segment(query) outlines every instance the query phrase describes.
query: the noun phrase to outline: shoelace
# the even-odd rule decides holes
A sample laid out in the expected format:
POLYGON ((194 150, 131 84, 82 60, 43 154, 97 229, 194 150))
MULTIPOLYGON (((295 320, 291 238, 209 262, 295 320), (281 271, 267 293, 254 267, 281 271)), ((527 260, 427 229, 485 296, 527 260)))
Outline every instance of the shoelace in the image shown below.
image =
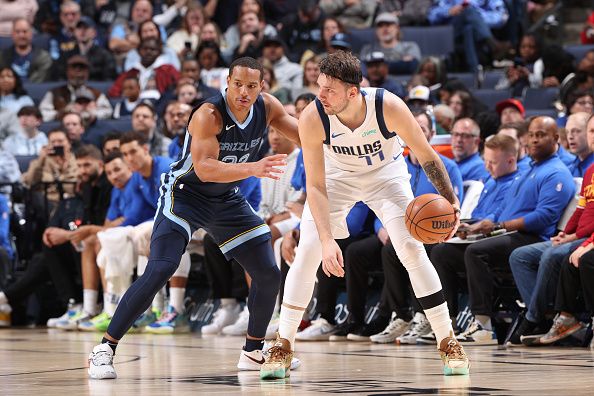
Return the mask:
POLYGON ((103 351, 99 351, 99 352, 94 353, 92 357, 93 364, 96 366, 109 365, 112 363, 112 358, 107 352, 103 351))
POLYGON ((398 319, 394 319, 396 320, 391 321, 383 333, 388 334, 400 327, 402 327, 402 326, 404 322, 398 319))
POLYGON ((461 360, 465 359, 465 354, 461 345, 454 339, 450 339, 448 342, 446 351, 445 352, 447 356, 448 354, 448 358, 455 360, 461 360))
POLYGON ((427 328, 431 326, 427 320, 422 320, 422 321, 415 323, 412 329, 411 328, 411 333, 417 335, 417 334, 426 333, 427 328))
POLYGON ((285 359, 288 352, 284 350, 280 344, 274 344, 268 351, 270 361, 279 361, 284 362, 285 359))

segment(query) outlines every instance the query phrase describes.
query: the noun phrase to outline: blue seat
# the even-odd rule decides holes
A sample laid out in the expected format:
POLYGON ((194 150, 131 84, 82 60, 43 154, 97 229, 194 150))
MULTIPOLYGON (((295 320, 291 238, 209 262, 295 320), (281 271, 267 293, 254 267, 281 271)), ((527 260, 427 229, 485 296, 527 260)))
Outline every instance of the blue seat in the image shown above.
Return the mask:
POLYGON ((434 55, 432 56, 446 57, 454 51, 454 35, 453 26, 449 25, 440 25, 438 26, 416 26, 402 27, 401 29, 403 41, 412 41, 417 43, 423 57, 434 55))
POLYGON ((50 36, 44 33, 42 34, 36 34, 33 36, 32 43, 33 47, 45 49, 45 50, 49 51, 49 46, 50 36))
POLYGON ((593 50, 594 50, 594 45, 568 45, 564 47, 565 51, 566 51, 573 55, 576 60, 579 61, 583 58, 588 51, 593 50))
POLYGON ((12 39, 11 37, 0 37, 0 50, 3 50, 8 48, 13 44, 12 39))
POLYGON ((107 95, 107 92, 112 85, 113 85, 114 81, 89 81, 88 80, 87 85, 98 90, 103 93, 107 95))
POLYGON ((471 89, 470 91, 475 98, 486 105, 490 110, 494 111, 497 103, 503 100, 510 98, 510 92, 507 90, 483 89, 471 89))
POLYGON ((49 122, 44 122, 40 125, 39 130, 47 134, 50 131, 57 128, 61 127, 61 125, 62 125, 60 121, 47 121, 49 122))
POLYGON ((528 88, 524 91, 524 95, 523 102, 526 109, 550 109, 554 108, 553 102, 558 99, 559 95, 559 89, 555 87, 553 88, 528 88))
POLYGON ((548 108, 550 109, 526 109, 525 112, 525 117, 528 118, 536 116, 549 116, 555 119, 556 119, 558 115, 556 109, 552 109, 548 108))
POLYGON ((131 117, 132 116, 125 116, 127 117, 122 117, 118 119, 105 120, 105 121, 110 127, 113 131, 123 132, 127 132, 131 130, 132 130, 131 117))
POLYGON ((35 155, 30 155, 32 156, 26 155, 22 155, 18 156, 15 156, 15 160, 16 159, 19 166, 21 173, 24 173, 28 171, 29 165, 31 161, 37 158, 37 156, 35 155))
POLYGON ((40 102, 45 94, 52 89, 63 85, 67 83, 64 81, 56 81, 52 82, 34 83, 29 82, 25 82, 23 85, 28 94, 33 100, 37 105, 40 102))
POLYGON ((374 42, 376 40, 375 29, 373 28, 367 28, 363 29, 351 29, 348 34, 349 41, 351 45, 352 51, 353 53, 358 54, 364 45, 370 43, 374 42))
MULTIPOLYGON (((417 43, 423 57, 432 55, 437 56, 447 56, 454 51, 454 38, 453 27, 450 25, 442 25, 440 26, 426 26, 420 27, 416 26, 402 27, 401 29, 403 41, 412 41, 417 43)), ((376 40, 375 28, 367 28, 363 29, 351 29, 348 34, 353 53, 358 54, 363 46, 376 40)))
POLYGON ((480 88, 487 89, 494 89, 496 85, 499 81, 504 75, 504 71, 488 71, 484 73, 484 77, 480 88))
POLYGON ((455 79, 456 79, 462 82, 468 89, 477 88, 476 83, 477 78, 475 73, 467 72, 465 73, 448 73, 448 78, 455 79))

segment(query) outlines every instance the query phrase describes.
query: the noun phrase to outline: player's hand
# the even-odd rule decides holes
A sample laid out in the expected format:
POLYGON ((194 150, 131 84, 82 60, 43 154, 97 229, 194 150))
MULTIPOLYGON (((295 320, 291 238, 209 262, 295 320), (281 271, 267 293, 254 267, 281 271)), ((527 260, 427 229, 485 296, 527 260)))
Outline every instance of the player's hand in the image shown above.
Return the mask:
POLYGON ((336 242, 332 239, 322 242, 322 267, 325 274, 329 277, 332 275, 339 277, 344 277, 344 262, 341 249, 336 242))
POLYGON ((280 180, 280 175, 284 173, 284 170, 277 167, 287 166, 286 160, 287 154, 276 154, 261 159, 253 164, 253 176, 261 178, 269 178, 275 180, 280 180))
POLYGON ((294 231, 284 235, 283 240, 281 244, 281 255, 285 262, 290 266, 294 260, 298 240, 295 237, 294 231))
POLYGON ((378 238, 382 244, 382 245, 386 245, 390 240, 389 234, 388 233, 386 229, 382 227, 378 230, 377 235, 378 238))
POLYGON ((455 214, 455 225, 450 233, 443 241, 446 241, 450 239, 456 235, 458 228, 460 225, 460 208, 458 203, 456 203, 452 204, 455 214))
POLYGON ((304 207, 304 204, 294 201, 288 201, 285 206, 288 211, 301 219, 303 211, 304 207))

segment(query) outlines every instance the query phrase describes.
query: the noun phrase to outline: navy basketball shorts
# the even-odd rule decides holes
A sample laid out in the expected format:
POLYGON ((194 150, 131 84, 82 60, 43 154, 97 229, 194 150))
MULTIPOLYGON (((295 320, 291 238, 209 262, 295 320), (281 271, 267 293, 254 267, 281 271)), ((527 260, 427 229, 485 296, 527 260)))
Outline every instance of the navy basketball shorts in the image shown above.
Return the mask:
POLYGON ((205 229, 214 239, 227 259, 231 259, 237 253, 271 238, 269 227, 255 212, 240 192, 234 191, 219 197, 210 197, 193 193, 187 193, 182 190, 175 190, 174 193, 166 192, 161 195, 153 229, 152 241, 164 233, 169 233, 174 230, 185 236, 189 242, 194 231, 200 228, 205 229))

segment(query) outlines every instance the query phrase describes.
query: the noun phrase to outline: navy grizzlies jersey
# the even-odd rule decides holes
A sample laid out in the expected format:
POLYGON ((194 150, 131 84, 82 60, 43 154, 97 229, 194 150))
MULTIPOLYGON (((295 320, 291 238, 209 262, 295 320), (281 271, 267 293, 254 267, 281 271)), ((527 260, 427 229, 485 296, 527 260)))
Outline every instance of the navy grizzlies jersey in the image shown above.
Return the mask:
MULTIPOLYGON (((260 152, 261 147, 267 137, 266 132, 267 125, 265 104, 262 96, 260 94, 252 107, 244 123, 239 123, 227 106, 225 95, 217 95, 207 99, 203 103, 210 103, 216 106, 222 118, 222 128, 217 137, 219 144, 219 155, 218 160, 228 163, 242 163, 258 161, 261 157, 260 152)), ((165 177, 163 184, 171 190, 181 189, 188 193, 194 193, 207 196, 220 196, 234 189, 239 185, 240 181, 225 183, 204 182, 199 179, 194 170, 190 148, 192 138, 187 129, 181 159, 171 165, 171 170, 165 177)))

